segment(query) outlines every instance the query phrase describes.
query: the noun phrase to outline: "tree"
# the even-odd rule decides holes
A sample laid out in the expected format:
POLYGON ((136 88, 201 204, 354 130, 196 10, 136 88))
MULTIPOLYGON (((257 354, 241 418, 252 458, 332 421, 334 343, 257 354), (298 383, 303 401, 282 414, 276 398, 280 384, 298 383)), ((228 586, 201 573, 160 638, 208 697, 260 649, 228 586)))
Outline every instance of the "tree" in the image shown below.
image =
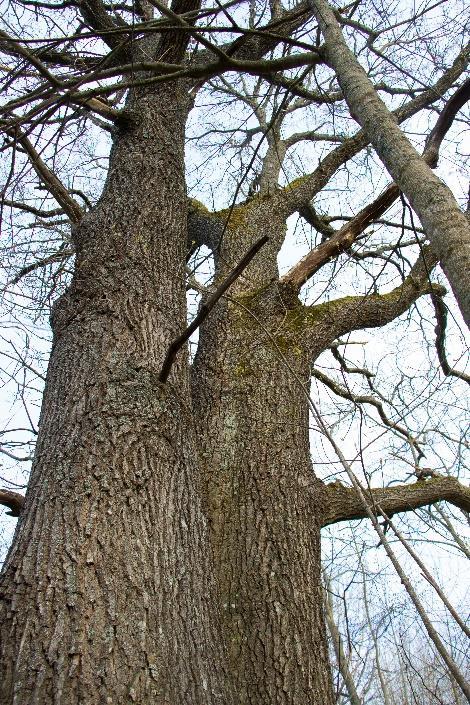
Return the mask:
MULTIPOLYGON (((323 351, 332 350, 343 367, 348 365, 337 346, 353 331, 385 326, 407 312, 421 296, 430 295, 439 316, 439 358, 445 375, 469 379, 448 364, 444 351, 445 289, 429 278, 440 257, 465 314, 468 298, 461 275, 467 244, 461 211, 447 190, 438 209, 415 203, 415 192, 438 179, 424 168, 430 152, 415 158, 421 179, 401 182, 390 167, 388 150, 350 94, 347 73, 337 62, 322 12, 352 32, 357 55, 367 48, 366 66, 375 88, 401 100, 383 125, 401 123, 438 104, 447 118, 429 136, 434 156, 469 93, 463 77, 469 59, 467 46, 443 58, 449 47, 428 40, 436 72, 424 85, 399 66, 394 87, 383 82, 384 54, 373 43, 398 25, 391 10, 388 17, 358 3, 333 11, 322 4, 306 2, 287 8, 278 3, 215 2, 203 7, 196 0, 109 5, 100 0, 54 3, 16 0, 0 38, 5 70, 2 125, 12 157, 3 194, 3 208, 37 217, 35 232, 60 232, 60 247, 43 235, 40 258, 16 266, 10 289, 33 273, 74 259, 71 279, 61 270, 51 314, 53 337, 33 466, 26 497, 5 489, 1 500, 20 518, 1 580, 1 695, 4 703, 267 703, 333 703, 320 569, 320 529, 325 525, 372 515, 376 523, 395 514, 445 500, 468 512, 470 491, 453 476, 428 477, 410 433, 388 417, 377 394, 362 400, 312 366, 323 351), (366 228, 381 217, 400 194, 393 184, 336 231, 312 203, 340 169, 372 143, 422 220, 423 232, 404 216, 400 235, 372 253, 407 271, 390 291, 324 298, 320 303, 305 304, 300 289, 322 268, 345 252, 368 262, 360 243, 366 228), (312 376, 356 402, 374 404, 386 426, 405 437, 416 456, 416 482, 383 488, 360 487, 352 473, 350 486, 325 483, 313 473, 309 443, 310 383, 312 376), (208 86, 251 110, 258 123, 244 131, 244 148, 250 155, 229 204, 211 209, 186 194, 184 152, 187 117, 208 86), (97 198, 61 178, 78 163, 72 149, 94 127, 110 132, 112 142, 104 187, 97 198), (297 212, 312 225, 321 238, 306 256, 280 278, 276 259, 286 237, 286 220, 297 212), (209 249, 215 266, 212 286, 188 280, 203 296, 196 322, 187 329, 188 262, 203 246, 209 249), (335 144, 308 173, 288 180, 287 150, 304 141, 335 144), (312 107, 332 109, 332 132, 322 135, 315 126, 282 136, 290 114, 312 107), (455 219, 462 257, 439 246, 443 226, 455 219), (334 120, 348 118, 344 98, 365 129, 351 134, 334 131, 334 120), (16 11, 25 13, 20 21, 42 14, 24 41, 15 33, 16 11), (194 361, 186 355, 188 335, 199 326, 199 340, 194 361), (45 198, 33 197, 31 173, 45 198), (413 266, 406 265, 406 246, 416 253, 413 266), (419 237, 405 245, 405 228, 419 237)), ((419 47, 427 44, 420 18, 433 23, 433 5, 411 15, 405 26, 419 47)), ((226 128, 223 121, 208 131, 216 138, 226 128)), ((392 61, 400 40, 390 41, 392 61)))

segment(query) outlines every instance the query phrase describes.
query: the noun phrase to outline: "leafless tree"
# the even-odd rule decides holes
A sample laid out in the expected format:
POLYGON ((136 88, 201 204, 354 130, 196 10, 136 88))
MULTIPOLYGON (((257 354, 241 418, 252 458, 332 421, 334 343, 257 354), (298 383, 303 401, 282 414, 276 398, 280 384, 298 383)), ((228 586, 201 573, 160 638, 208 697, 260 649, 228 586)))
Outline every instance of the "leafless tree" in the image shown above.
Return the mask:
MULTIPOLYGON (((463 671, 425 610, 397 555, 406 546, 393 516, 445 501, 459 512, 470 511, 470 489, 463 483, 462 419, 449 411, 447 423, 437 422, 431 408, 462 396, 470 380, 460 356, 459 314, 436 268, 440 263, 468 325, 470 306, 466 269, 470 261, 469 223, 456 201, 465 199, 459 158, 470 86, 465 77, 470 51, 464 43, 464 4, 425 1, 418 9, 365 2, 333 7, 320 0, 294 2, 146 0, 114 4, 99 0, 12 0, 0 32, 3 150, 2 230, 5 381, 14 384, 24 423, 2 428, 0 451, 13 464, 35 457, 24 498, 19 474, 0 497, 19 522, 1 575, 1 701, 5 703, 270 704, 334 703, 335 697, 328 656, 320 557, 320 529, 367 517, 458 690, 470 698, 463 671), (399 325, 406 359, 398 361, 392 386, 381 354, 351 337, 356 331, 374 341, 370 330, 399 325), (425 341, 429 363, 424 392, 410 366, 414 340, 425 341), (277 260, 296 236, 305 250, 280 272, 277 260), (447 184, 432 171, 447 151, 457 164, 447 184), (188 323, 188 289, 197 295, 199 309, 188 323), (45 382, 39 425, 31 408, 45 382), (356 432, 357 443, 342 443, 345 426, 356 432), (379 452, 387 473, 371 454, 383 436, 379 452), (52 339, 49 352, 45 320, 50 312, 52 339), (198 335, 196 354, 187 353, 194 332, 198 335)), ((383 666, 375 646, 376 673, 383 666)))

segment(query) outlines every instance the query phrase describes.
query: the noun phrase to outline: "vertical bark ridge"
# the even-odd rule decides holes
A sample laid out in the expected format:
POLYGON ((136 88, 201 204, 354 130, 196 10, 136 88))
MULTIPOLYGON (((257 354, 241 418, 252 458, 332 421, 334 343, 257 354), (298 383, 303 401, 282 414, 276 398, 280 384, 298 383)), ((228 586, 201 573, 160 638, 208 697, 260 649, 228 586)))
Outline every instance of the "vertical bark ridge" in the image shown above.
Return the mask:
POLYGON ((56 306, 53 318, 54 340, 42 410, 37 450, 25 507, 1 580, 1 652, 3 678, 0 688, 1 703, 89 705, 100 703, 163 705, 231 703, 217 618, 217 601, 208 545, 207 526, 195 485, 197 456, 188 397, 187 361, 183 353, 172 370, 171 383, 163 387, 158 381, 159 368, 173 335, 185 326, 184 255, 186 244, 186 222, 183 157, 185 104, 173 84, 133 103, 135 126, 115 141, 108 178, 102 198, 74 235, 77 245, 77 265, 71 287, 56 306))
MULTIPOLYGON (((296 380, 288 373, 270 341, 234 304, 225 302, 215 312, 202 331, 193 373, 193 400, 203 457, 205 501, 210 522, 217 572, 221 591, 225 634, 240 705, 267 705, 273 703, 300 705, 328 704, 333 702, 322 610, 320 567, 320 535, 318 518, 321 512, 321 484, 315 480, 310 459, 308 429, 308 406, 296 380)), ((309 360, 304 350, 288 348, 284 352, 296 373, 308 385, 309 360)), ((282 314, 267 316, 267 310, 258 313, 281 347, 282 314)))

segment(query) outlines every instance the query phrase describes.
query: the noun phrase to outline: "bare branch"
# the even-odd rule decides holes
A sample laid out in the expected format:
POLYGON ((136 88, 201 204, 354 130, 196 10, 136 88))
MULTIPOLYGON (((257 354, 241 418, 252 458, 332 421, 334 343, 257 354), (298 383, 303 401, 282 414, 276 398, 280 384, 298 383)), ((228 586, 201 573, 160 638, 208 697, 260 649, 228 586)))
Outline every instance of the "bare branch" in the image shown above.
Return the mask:
MULTIPOLYGON (((352 137, 331 152, 323 159, 312 173, 294 181, 281 191, 278 199, 280 208, 286 211, 287 216, 297 211, 310 201, 326 184, 338 168, 366 147, 369 141, 365 134, 364 130, 360 130, 352 137)), ((465 47, 458 55, 449 69, 437 80, 435 84, 392 113, 394 117, 399 124, 416 114, 421 110, 435 102, 450 88, 466 69, 470 55, 469 47, 465 47)))
POLYGON ((355 685, 354 680, 348 665, 348 660, 346 656, 343 644, 343 640, 336 624, 333 608, 333 602, 331 594, 330 583, 329 578, 323 570, 323 576, 325 584, 324 591, 324 596, 325 616, 327 625, 332 641, 337 663, 347 691, 351 705, 362 705, 362 699, 360 698, 355 685))
POLYGON ((9 287, 17 284, 24 277, 36 270, 57 262, 62 262, 63 260, 73 256, 75 250, 69 249, 63 249, 44 258, 23 267, 20 270, 3 288, 4 291, 9 287))
POLYGON ((83 216, 83 212, 79 205, 70 195, 65 187, 54 173, 49 169, 27 137, 23 135, 19 130, 9 130, 8 134, 21 145, 27 154, 34 169, 45 185, 48 190, 60 205, 69 217, 72 223, 78 223, 83 216))
POLYGON ((451 368, 447 360, 445 349, 445 334, 447 323, 447 308, 441 296, 436 294, 431 296, 435 311, 436 317, 436 324, 435 328, 436 338, 436 348, 440 365, 443 372, 446 376, 453 376, 462 380, 470 384, 470 376, 464 373, 451 368))
POLYGON ((332 9, 325 0, 310 0, 310 5, 318 21, 325 39, 327 61, 335 71, 351 113, 363 127, 378 155, 399 187, 410 201, 439 257, 442 266, 450 282, 465 321, 470 328, 470 290, 468 286, 468 272, 470 268, 470 229, 467 220, 457 204, 450 189, 434 174, 399 128, 395 119, 381 100, 364 70, 346 43, 332 9))
POLYGON ((445 106, 441 112, 437 121, 426 142, 425 150, 426 162, 433 168, 437 166, 440 147, 444 138, 451 126, 458 112, 470 99, 470 79, 467 80, 454 94, 447 102, 445 106))
MULTIPOLYGON (((417 593, 403 569, 384 532, 378 521, 376 509, 383 515, 383 510, 377 503, 375 507, 370 502, 372 492, 372 500, 374 490, 366 490, 360 483, 337 443, 322 418, 317 407, 309 397, 309 405, 323 433, 332 446, 340 462, 354 487, 348 490, 355 492, 360 503, 365 516, 369 518, 392 564, 415 607, 429 636, 455 680, 470 703, 470 687, 453 658, 446 648, 429 618, 417 593)), ((469 488, 464 488, 463 499, 460 491, 458 497, 453 496, 459 503, 463 503, 467 511, 470 506, 468 500, 469 488)), ((460 485, 455 478, 443 478, 449 485, 449 480, 460 485)))
POLYGON ((120 46, 126 38, 126 36, 114 35, 113 30, 127 27, 126 23, 115 15, 113 17, 108 13, 104 4, 99 0, 81 0, 79 6, 84 19, 96 32, 101 38, 111 49, 115 49, 120 46))
POLYGON ((331 237, 310 252, 279 280, 284 284, 289 284, 298 289, 323 266, 343 252, 347 251, 356 239, 378 216, 383 214, 397 198, 399 191, 395 184, 391 184, 375 201, 365 207, 350 221, 342 227, 331 237))
POLYGON ((46 218, 55 217, 64 213, 64 211, 62 208, 58 208, 49 210, 43 210, 22 202, 8 199, 3 199, 3 205, 12 208, 23 211, 42 218, 46 218))
POLYGON ((313 310, 321 308, 323 319, 331 321, 331 329, 332 341, 342 335, 358 329, 380 327, 394 320, 406 311, 420 296, 431 293, 444 294, 446 289, 429 281, 430 272, 437 262, 437 258, 430 247, 422 247, 422 253, 402 283, 390 292, 383 294, 369 294, 362 296, 345 297, 312 307, 305 307, 313 310))
MULTIPOLYGON (((399 513, 410 511, 439 502, 444 500, 465 511, 470 513, 470 488, 463 485, 454 477, 436 477, 431 479, 418 481, 412 484, 384 488, 362 489, 368 501, 368 507, 374 511, 377 504, 389 516, 399 513)), ((323 526, 344 521, 366 518, 368 514, 355 488, 345 486, 338 482, 326 485, 326 504, 324 517, 322 522, 323 526)))
MULTIPOLYGON (((395 183, 391 183, 376 200, 369 204, 332 236, 309 253, 280 279, 282 283, 290 283, 298 289, 325 264, 343 252, 348 250, 360 234, 373 222, 386 212, 398 197, 400 192, 398 187, 395 183)), ((423 159, 433 168, 437 166, 439 155, 439 149, 445 136, 450 128, 458 111, 470 96, 470 78, 455 92, 447 102, 435 126, 429 135, 423 155, 423 159)), ((302 214, 311 215, 311 210, 305 208, 298 211, 302 214)), ((313 221, 313 225, 321 226, 321 222, 313 221)))
POLYGON ((312 375, 326 386, 337 395, 356 404, 368 404, 375 407, 384 425, 400 434, 408 440, 411 437, 409 431, 404 427, 392 421, 387 415, 383 407, 383 404, 374 397, 369 395, 356 395, 351 392, 345 387, 339 384, 317 369, 312 369, 312 375))
POLYGON ((470 630, 468 627, 460 617, 451 603, 443 592, 438 584, 407 540, 404 537, 392 521, 389 515, 381 508, 381 513, 384 517, 388 525, 405 548, 412 557, 419 567, 424 577, 436 592, 456 622, 469 639, 470 637, 470 630))
POLYGON ((192 322, 180 336, 171 343, 164 361, 162 367, 159 377, 160 382, 165 383, 167 380, 177 353, 207 317, 217 302, 246 268, 251 261, 264 244, 270 239, 265 235, 254 244, 239 263, 218 287, 208 300, 201 307, 197 315, 192 322))

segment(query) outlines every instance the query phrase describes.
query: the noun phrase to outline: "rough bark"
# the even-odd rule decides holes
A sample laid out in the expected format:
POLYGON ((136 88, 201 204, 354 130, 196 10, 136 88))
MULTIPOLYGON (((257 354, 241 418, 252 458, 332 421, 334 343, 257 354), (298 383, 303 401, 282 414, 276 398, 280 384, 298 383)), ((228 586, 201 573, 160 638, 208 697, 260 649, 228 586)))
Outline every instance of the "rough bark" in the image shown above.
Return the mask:
POLYGON ((308 435, 308 391, 311 363, 348 325, 367 326, 383 325, 404 311, 419 295, 430 289, 427 276, 422 276, 423 263, 420 259, 405 283, 386 296, 355 297, 312 307, 302 306, 295 292, 277 283, 275 255, 283 239, 284 221, 270 209, 270 199, 260 196, 233 211, 221 245, 216 275, 220 279, 240 248, 246 248, 261 232, 271 238, 261 253, 234 286, 235 290, 204 322, 192 374, 192 398, 201 449, 201 492, 209 519, 224 620, 224 631, 229 651, 229 666, 242 705, 277 702, 293 705, 333 702, 326 648, 322 607, 319 543, 319 531, 325 512, 330 511, 323 483, 315 478, 311 464, 308 435))
MULTIPOLYGON (((260 315, 272 331, 282 326, 283 310, 274 292, 270 292, 272 308, 254 306, 242 296, 239 301, 226 303, 209 319, 201 334, 201 343, 194 369, 193 398, 202 450, 204 496, 210 523, 224 617, 224 630, 229 650, 229 662, 240 704, 281 703, 299 705, 333 702, 322 611, 319 517, 321 510, 321 483, 315 481, 310 460, 308 434, 308 406, 296 380, 285 368, 273 342, 261 331, 244 307, 260 315)), ((308 384, 309 368, 306 352, 300 349, 286 354, 304 384, 308 384)))
MULTIPOLYGON (((271 194, 284 154, 274 140, 259 195, 229 211, 213 215, 194 201, 190 205, 188 233, 183 157, 184 127, 189 107, 188 83, 159 84, 132 92, 126 112, 132 118, 115 135, 107 181, 98 205, 85 216, 52 179, 49 188, 74 223, 75 271, 71 286, 55 307, 52 324, 54 336, 33 471, 25 502, 0 494, 21 517, 1 579, 1 702, 10 705, 137 703, 141 705, 219 704, 260 705, 333 705, 324 620, 320 566, 320 527, 359 512, 349 489, 342 506, 313 474, 309 448, 309 411, 306 393, 314 359, 344 331, 387 324, 432 288, 421 260, 401 285, 385 296, 353 297, 316 306, 303 306, 297 297, 298 287, 278 282, 277 256, 285 237, 285 220, 294 207, 293 187, 271 194), (162 365, 170 346, 186 328, 184 265, 188 249, 205 243, 215 252, 217 285, 262 235, 270 239, 203 323, 197 357, 190 371, 183 349, 172 360, 168 382, 161 383, 162 365)), ((276 37, 238 39, 226 50, 244 66, 278 44, 276 37)), ((363 133, 323 164, 304 195, 329 178, 338 166, 367 143, 363 133)), ((152 58, 180 62, 187 37, 176 31, 152 47, 152 58)), ((267 27, 285 32, 298 26, 308 7, 303 3, 267 27)), ((88 22, 104 33, 109 25, 99 0, 83 3, 88 22)), ((45 181, 43 165, 30 153, 33 162, 45 181)), ((174 10, 196 7, 177 1, 174 10)))
POLYGON ((56 306, 52 321, 54 334, 35 461, 24 508, 1 580, 1 702, 33 705, 47 702, 90 705, 103 702, 151 704, 230 703, 230 686, 226 680, 223 644, 217 625, 217 604, 204 515, 195 485, 197 455, 188 400, 188 370, 184 356, 173 366, 169 385, 158 383, 158 373, 169 343, 185 324, 184 258, 186 246, 183 133, 187 108, 183 92, 174 84, 135 99, 132 108, 136 117, 133 129, 116 138, 107 183, 99 203, 74 232, 78 262, 71 287, 56 306))
POLYGON ((160 704, 234 702, 246 705, 312 705, 333 703, 322 603, 320 564, 320 529, 331 506, 329 493, 313 474, 308 443, 308 406, 306 394, 312 361, 345 329, 382 325, 402 313, 422 293, 432 290, 419 261, 402 286, 385 296, 352 297, 313 307, 301 306, 296 291, 278 283, 277 256, 285 235, 284 213, 273 212, 270 197, 260 196, 224 215, 229 223, 221 230, 221 216, 211 216, 193 204, 192 225, 215 223, 197 238, 216 238, 216 281, 222 281, 229 270, 263 233, 269 240, 204 322, 190 389, 186 356, 179 353, 164 386, 158 379, 169 345, 185 327, 184 265, 187 242, 183 162, 183 128, 188 107, 176 84, 133 100, 133 126, 116 138, 106 187, 96 208, 84 217, 74 232, 77 260, 73 284, 56 307, 53 320, 54 336, 34 469, 15 540, 2 577, 2 702, 9 704, 129 702, 160 704))

